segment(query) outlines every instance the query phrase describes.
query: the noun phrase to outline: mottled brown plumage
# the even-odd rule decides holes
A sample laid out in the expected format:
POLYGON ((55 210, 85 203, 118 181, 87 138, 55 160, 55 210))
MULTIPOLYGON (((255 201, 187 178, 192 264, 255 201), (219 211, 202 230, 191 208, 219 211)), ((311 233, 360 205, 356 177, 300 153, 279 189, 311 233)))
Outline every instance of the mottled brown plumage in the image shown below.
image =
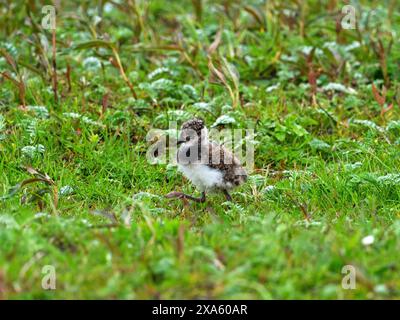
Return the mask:
POLYGON ((228 150, 224 147, 219 145, 214 142, 209 142, 209 154, 210 154, 208 166, 209 166, 222 172, 224 180, 228 186, 229 183, 233 184, 231 188, 239 185, 247 180, 247 174, 245 170, 241 165, 239 159, 235 156, 228 150), (213 159, 219 159, 219 161, 213 161, 213 159))
POLYGON ((183 174, 203 192, 202 198, 197 198, 181 193, 173 192, 166 196, 190 199, 201 202, 205 201, 205 192, 216 191, 222 191, 225 195, 228 201, 232 199, 228 191, 246 181, 247 177, 246 171, 241 165, 239 160, 228 150, 224 147, 214 142, 208 140, 208 132, 203 120, 199 119, 193 119, 183 123, 179 141, 182 144, 178 150, 177 155, 178 168, 183 174))
POLYGON ((199 118, 195 118, 191 120, 185 122, 181 127, 182 132, 185 132, 185 130, 194 130, 199 137, 201 135, 201 131, 205 128, 205 125, 204 120, 203 120, 199 118))

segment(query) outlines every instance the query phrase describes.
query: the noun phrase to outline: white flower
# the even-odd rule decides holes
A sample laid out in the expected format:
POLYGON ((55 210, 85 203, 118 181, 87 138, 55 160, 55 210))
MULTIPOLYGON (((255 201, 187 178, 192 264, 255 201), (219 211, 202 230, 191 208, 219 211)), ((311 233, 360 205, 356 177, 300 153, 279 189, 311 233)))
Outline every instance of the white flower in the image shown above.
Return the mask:
POLYGON ((373 235, 369 235, 365 237, 364 237, 361 242, 362 242, 363 245, 366 246, 372 245, 374 242, 374 237, 373 235))

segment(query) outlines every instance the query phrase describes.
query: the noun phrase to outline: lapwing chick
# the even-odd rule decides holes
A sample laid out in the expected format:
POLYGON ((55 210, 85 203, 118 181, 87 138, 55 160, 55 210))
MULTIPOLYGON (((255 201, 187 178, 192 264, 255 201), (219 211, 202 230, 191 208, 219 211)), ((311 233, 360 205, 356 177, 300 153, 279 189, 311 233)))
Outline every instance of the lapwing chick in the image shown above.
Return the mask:
POLYGON ((201 193, 201 197, 198 198, 181 192, 174 191, 166 195, 167 198, 174 198, 187 199, 199 202, 205 202, 206 198, 206 193, 213 192, 222 192, 225 196, 227 201, 233 201, 229 191, 243 183, 247 180, 247 174, 245 170, 241 165, 239 159, 232 154, 228 149, 208 139, 208 131, 203 120, 196 118, 183 123, 178 141, 177 162, 179 171, 194 184, 201 193))

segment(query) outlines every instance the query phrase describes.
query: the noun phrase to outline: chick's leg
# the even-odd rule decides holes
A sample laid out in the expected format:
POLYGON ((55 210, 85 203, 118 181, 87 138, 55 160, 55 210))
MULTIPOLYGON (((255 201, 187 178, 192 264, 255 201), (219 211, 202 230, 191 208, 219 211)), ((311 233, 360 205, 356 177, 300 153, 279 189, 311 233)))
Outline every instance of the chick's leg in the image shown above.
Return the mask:
POLYGON ((206 196, 205 192, 202 192, 202 196, 199 198, 194 197, 181 192, 174 191, 166 195, 167 198, 171 198, 188 199, 197 202, 201 203, 205 202, 206 198, 206 196))
POLYGON ((232 198, 228 191, 225 189, 224 188, 223 192, 227 201, 232 202, 232 198))

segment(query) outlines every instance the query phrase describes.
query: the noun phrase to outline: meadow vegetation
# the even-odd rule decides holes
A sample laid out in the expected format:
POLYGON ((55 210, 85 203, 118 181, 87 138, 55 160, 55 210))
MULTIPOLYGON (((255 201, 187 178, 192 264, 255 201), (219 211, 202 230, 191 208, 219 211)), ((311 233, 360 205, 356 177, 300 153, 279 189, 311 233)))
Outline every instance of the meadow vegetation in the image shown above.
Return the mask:
POLYGON ((363 299, 400 298, 400 119, 400 3, 396 1, 350 1, 355 8, 356 24, 354 29, 342 29, 342 7, 350 3, 335 0, 285 1, 192 0, 112 1, 58 1, 55 31, 42 24, 45 1, 0 1, 0 299, 98 298, 105 299, 205 299, 363 299), (232 193, 234 203, 225 202, 223 194, 211 195, 203 205, 164 198, 173 189, 196 195, 198 191, 170 164, 150 164, 146 156, 150 143, 145 137, 153 128, 168 129, 170 121, 180 123, 196 116, 203 117, 209 127, 239 129, 254 128, 255 138, 245 142, 255 145, 254 168, 247 183, 232 193), (342 287, 342 268, 350 264, 356 271, 356 288, 348 291, 342 287), (56 290, 42 289, 43 266, 52 265, 56 273, 56 290))

